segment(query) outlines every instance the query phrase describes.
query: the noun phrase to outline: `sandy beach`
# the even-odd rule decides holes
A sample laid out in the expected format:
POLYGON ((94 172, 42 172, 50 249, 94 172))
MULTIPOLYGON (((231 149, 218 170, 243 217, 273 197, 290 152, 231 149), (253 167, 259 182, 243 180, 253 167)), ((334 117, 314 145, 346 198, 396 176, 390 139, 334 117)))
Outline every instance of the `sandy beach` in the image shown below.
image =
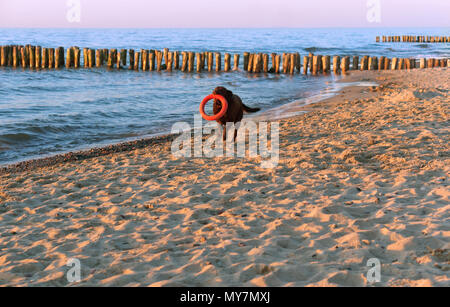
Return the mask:
POLYGON ((309 113, 280 121, 280 162, 274 170, 260 168, 260 158, 176 158, 171 155, 171 137, 116 147, 113 153, 105 150, 71 154, 39 162, 26 163, 0 171, 0 285, 5 286, 382 286, 450 286, 450 204, 449 200, 450 146, 449 104, 450 68, 437 68, 407 71, 357 71, 344 78, 344 82, 376 82, 379 86, 346 88, 335 97, 303 108, 309 113), (81 283, 69 283, 66 278, 67 260, 76 257, 81 263, 81 283), (377 258, 381 263, 381 282, 373 284, 367 280, 367 260, 377 258))

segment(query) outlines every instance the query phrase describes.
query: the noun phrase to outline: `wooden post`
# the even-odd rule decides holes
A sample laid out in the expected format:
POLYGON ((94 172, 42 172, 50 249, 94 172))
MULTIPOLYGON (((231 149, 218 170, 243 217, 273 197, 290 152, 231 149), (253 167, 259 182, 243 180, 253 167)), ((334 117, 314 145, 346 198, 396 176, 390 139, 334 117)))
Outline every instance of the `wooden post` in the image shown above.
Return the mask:
POLYGON ((322 61, 323 56, 322 55, 318 55, 318 71, 319 73, 323 73, 323 68, 324 70, 323 63, 323 59, 322 61))
POLYGON ((269 55, 267 54, 263 54, 263 71, 264 73, 268 73, 269 71, 269 55))
MULTIPOLYGON (((10 47, 11 46, 2 46, 1 62, 1 66, 8 66, 9 64, 9 60, 8 55, 10 47)), ((27 65, 28 67, 28 63, 27 61, 27 65)))
POLYGON ((260 58, 259 54, 254 54, 253 61, 253 67, 248 69, 250 70, 249 71, 254 73, 258 73, 259 68, 260 58))
POLYGON ((279 74, 280 73, 280 69, 281 55, 277 54, 276 53, 275 59, 274 72, 275 74, 279 74))
POLYGON ((160 50, 155 50, 156 64, 156 69, 158 72, 161 71, 162 67, 163 52, 159 51, 160 50))
POLYGON ((51 68, 63 68, 64 66, 64 49, 63 47, 59 47, 55 50, 54 48, 49 48, 48 51, 49 57, 48 67, 51 68))
POLYGON ((385 58, 384 61, 384 70, 388 70, 390 69, 391 61, 389 58, 385 58))
POLYGON ((182 54, 182 60, 181 71, 184 72, 187 70, 187 65, 188 59, 187 59, 188 57, 187 52, 183 51, 182 54))
POLYGON ((140 59, 141 53, 139 52, 135 52, 134 57, 134 69, 135 71, 139 71, 140 63, 140 59))
POLYGON ((27 54, 26 49, 25 47, 21 47, 20 50, 21 64, 22 68, 26 68, 27 66, 27 54))
POLYGON ((384 68, 384 63, 385 57, 383 56, 381 56, 379 60, 378 66, 378 70, 383 70, 384 68))
POLYGON ((301 58, 299 53, 297 52, 295 53, 296 63, 296 68, 298 73, 300 73, 301 69, 301 58))
POLYGON ((313 67, 313 58, 314 54, 313 53, 309 53, 308 57, 309 65, 308 63, 309 68, 309 72, 312 73, 313 67))
POLYGON ((396 70, 398 65, 397 66, 398 62, 398 58, 394 57, 395 58, 392 58, 391 66, 391 70, 396 70))
POLYGON ((3 67, 7 65, 7 48, 9 47, 5 46, 1 46, 1 63, 0 63, 3 67))
POLYGON ((42 51, 42 59, 41 68, 43 69, 48 68, 48 50, 47 48, 43 48, 42 51))
POLYGON ((89 48, 83 48, 83 58, 84 68, 88 68, 89 67, 88 58, 88 52, 89 48))
POLYGON ((216 68, 216 72, 222 71, 221 70, 221 54, 220 52, 216 52, 215 54, 216 68))
POLYGON ((175 51, 173 54, 174 62, 174 68, 175 70, 179 70, 180 66, 179 57, 180 53, 179 55, 179 51, 175 51))
POLYGON ((226 72, 230 71, 231 61, 231 55, 229 53, 225 53, 224 58, 224 71, 226 72))
POLYGON ((35 61, 36 63, 35 54, 35 46, 30 46, 30 50, 29 65, 31 69, 35 68, 35 61))
POLYGON ((214 61, 214 57, 212 52, 208 52, 206 53, 207 55, 207 62, 208 72, 212 72, 213 70, 214 61))
POLYGON ((398 61, 397 69, 400 70, 404 69, 404 60, 403 58, 399 58, 398 61))
POLYGON ((249 56, 248 63, 247 71, 250 72, 252 72, 253 68, 253 64, 254 58, 255 55, 251 53, 249 56))
MULTIPOLYGON (((292 53, 288 56, 290 57, 289 62, 290 60, 289 65, 290 63, 289 70, 289 74, 293 75, 295 72, 296 61, 296 57, 295 53, 292 53)), ((321 62, 321 59, 320 60, 321 62)))
POLYGON ((8 51, 8 58, 7 63, 8 61, 8 66, 13 66, 13 46, 9 46, 8 51))
MULTIPOLYGON (((140 56, 139 69, 144 70, 144 64, 145 60, 144 59, 145 55, 144 54, 146 51, 146 49, 141 49, 140 52, 140 56)), ((166 64, 167 66, 167 61, 166 64)))
POLYGON ((122 66, 126 66, 127 60, 127 50, 125 49, 121 49, 120 52, 120 57, 122 66))
POLYGON ((74 47, 74 68, 78 68, 80 67, 80 63, 81 51, 79 48, 80 47, 74 47))
POLYGON ((346 57, 343 57, 341 63, 340 67, 343 74, 346 74, 347 73, 346 66, 346 57))
POLYGON ((240 54, 234 54, 233 66, 234 64, 233 69, 234 71, 238 71, 239 69, 240 54))
POLYGON ((405 69, 410 70, 411 68, 411 64, 409 63, 411 63, 409 58, 405 58, 407 59, 404 59, 405 67, 405 69))
POLYGON ((202 72, 202 54, 201 52, 197 52, 196 55, 196 72, 198 73, 202 72))
POLYGON ((368 70, 369 66, 369 57, 367 56, 363 56, 365 57, 361 58, 361 65, 360 69, 363 70, 368 70))
POLYGON ((324 56, 322 57, 322 61, 323 73, 326 74, 329 72, 329 71, 327 63, 327 58, 330 56, 324 56))
POLYGON ((143 71, 147 71, 148 67, 148 50, 144 49, 141 51, 142 65, 142 69, 143 71))
POLYGON ((359 68, 359 56, 353 56, 352 69, 353 70, 358 70, 359 68))
POLYGON ((244 72, 245 71, 249 70, 248 69, 248 66, 250 53, 248 52, 244 52, 243 57, 244 72))
POLYGON ((202 70, 205 71, 203 70, 207 69, 207 64, 208 52, 205 51, 201 53, 201 60, 202 70))
MULTIPOLYGON (((109 69, 113 68, 114 64, 114 55, 112 51, 112 50, 108 52, 107 64, 107 68, 109 69)), ((86 62, 86 64, 87 62, 89 67, 89 61, 87 57, 86 62)), ((132 68, 130 64, 130 69, 133 69, 133 66, 132 68)), ((130 63, 131 65, 131 57, 130 59, 130 63)), ((133 58, 133 64, 134 62, 134 57, 133 58)), ((134 51, 133 50, 133 54, 134 56, 134 51)), ((130 52, 131 54, 131 49, 130 52)))
POLYGON ((122 55, 122 51, 118 51, 117 54, 116 58, 114 59, 116 63, 116 67, 117 69, 121 69, 121 65, 122 67, 121 63, 122 63, 121 59, 122 55))
POLYGON ((425 69, 427 67, 426 63, 426 59, 425 58, 421 58, 419 64, 420 69, 425 69))
POLYGON ((40 69, 42 64, 42 50, 41 46, 36 46, 35 49, 35 67, 36 69, 40 69))
POLYGON ((344 73, 347 73, 350 69, 350 58, 349 56, 345 56, 343 59, 343 63, 344 73))
POLYGON ((275 53, 271 53, 271 64, 272 66, 271 71, 274 72, 275 70, 276 55, 278 54, 275 53))
POLYGON ((304 66, 303 74, 306 75, 307 75, 308 71, 309 62, 309 58, 308 56, 304 56, 303 60, 304 66))
MULTIPOLYGON (((135 69, 134 68, 134 57, 135 59, 134 53, 135 53, 134 49, 130 49, 128 50, 129 60, 129 70, 135 69)), ((109 58, 111 57, 108 57, 108 68, 109 66, 109 58)))
POLYGON ((107 64, 107 63, 109 56, 109 49, 105 48, 100 50, 103 52, 101 52, 102 62, 107 64))
POLYGON ((282 73, 285 74, 287 73, 288 66, 287 53, 283 52, 281 58, 282 56, 282 73))
POLYGON ((149 69, 150 71, 154 71, 155 69, 155 59, 156 55, 155 50, 150 50, 149 55, 149 69))
POLYGON ((314 55, 316 56, 313 56, 312 71, 312 75, 317 75, 318 69, 318 56, 314 55))
POLYGON ((188 52, 188 72, 193 72, 194 70, 195 57, 195 53, 193 52, 188 52))
POLYGON ((170 52, 169 50, 168 55, 168 59, 166 67, 167 71, 171 72, 173 68, 173 52, 170 52))
POLYGON ((369 60, 368 65, 368 69, 370 70, 374 70, 374 57, 369 57, 368 62, 369 60))
POLYGON ((117 49, 111 49, 110 52, 113 55, 111 56, 112 62, 112 68, 114 68, 114 64, 115 66, 118 62, 118 57, 120 57, 118 53, 117 49))
POLYGON ((16 68, 19 66, 19 57, 18 46, 13 46, 12 51, 13 63, 13 67, 16 68))
POLYGON ((96 67, 99 68, 103 65, 102 49, 101 51, 101 49, 97 49, 96 52, 96 67))
POLYGON ((163 51, 164 63, 164 65, 165 63, 167 68, 168 60, 168 56, 169 50, 168 48, 164 48, 163 51))
POLYGON ((67 69, 74 66, 73 65, 74 60, 73 62, 74 52, 73 47, 71 47, 67 49, 66 60, 66 67, 67 69))
POLYGON ((95 56, 95 49, 89 49, 88 55, 89 59, 89 68, 91 68, 95 67, 95 59, 96 61, 95 56))
POLYGON ((340 56, 334 56, 333 59, 333 71, 335 74, 339 74, 340 72, 340 65, 341 59, 340 61, 340 56))

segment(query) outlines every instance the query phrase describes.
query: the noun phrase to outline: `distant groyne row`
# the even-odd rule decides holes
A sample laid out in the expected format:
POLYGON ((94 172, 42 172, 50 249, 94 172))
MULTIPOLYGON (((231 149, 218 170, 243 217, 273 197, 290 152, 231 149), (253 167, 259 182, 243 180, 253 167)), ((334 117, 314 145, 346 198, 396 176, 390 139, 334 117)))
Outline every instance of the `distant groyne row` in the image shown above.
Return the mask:
POLYGON ((23 45, 0 46, 0 66, 35 70, 50 69, 77 69, 82 68, 91 69, 104 67, 110 70, 162 71, 201 72, 226 72, 242 70, 251 73, 293 74, 298 73, 317 75, 334 72, 336 74, 344 73, 350 70, 387 70, 442 67, 450 67, 450 59, 424 58, 419 59, 409 58, 393 58, 369 56, 341 56, 315 55, 310 53, 302 58, 299 53, 258 53, 244 52, 241 60, 241 54, 224 53, 216 52, 203 52, 171 51, 167 48, 160 50, 152 50, 142 49, 138 51, 131 49, 98 49, 71 47, 66 50, 62 47, 54 48, 43 48, 39 46, 23 45))
POLYGON ((450 36, 420 36, 406 35, 402 35, 400 36, 377 36, 376 38, 376 42, 381 42, 385 43, 390 42, 397 42, 418 43, 450 43, 450 36))

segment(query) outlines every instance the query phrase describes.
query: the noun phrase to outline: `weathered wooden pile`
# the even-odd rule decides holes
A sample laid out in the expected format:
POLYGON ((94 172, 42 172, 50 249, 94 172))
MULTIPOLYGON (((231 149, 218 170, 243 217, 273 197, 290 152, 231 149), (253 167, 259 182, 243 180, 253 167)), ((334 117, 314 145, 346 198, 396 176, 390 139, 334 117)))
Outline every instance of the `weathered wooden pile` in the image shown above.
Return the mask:
POLYGON ((398 42, 419 43, 449 43, 450 41, 450 36, 419 36, 407 35, 403 35, 401 36, 377 36, 376 38, 376 42, 398 42))
POLYGON ((152 50, 142 49, 138 51, 131 49, 98 49, 71 47, 66 50, 62 47, 54 48, 44 48, 40 46, 22 45, 9 45, 0 47, 0 66, 5 67, 36 69, 66 69, 91 68, 124 69, 140 71, 169 71, 178 70, 184 72, 226 72, 242 70, 251 73, 258 73, 291 74, 299 73, 316 75, 334 72, 335 74, 344 73, 350 70, 373 70, 448 67, 450 63, 450 59, 433 59, 393 58, 369 56, 345 56, 315 55, 311 53, 303 57, 303 62, 299 52, 276 54, 243 52, 242 67, 240 62, 241 54, 224 53, 223 59, 221 52, 203 52, 171 51, 167 48, 160 50, 152 50))

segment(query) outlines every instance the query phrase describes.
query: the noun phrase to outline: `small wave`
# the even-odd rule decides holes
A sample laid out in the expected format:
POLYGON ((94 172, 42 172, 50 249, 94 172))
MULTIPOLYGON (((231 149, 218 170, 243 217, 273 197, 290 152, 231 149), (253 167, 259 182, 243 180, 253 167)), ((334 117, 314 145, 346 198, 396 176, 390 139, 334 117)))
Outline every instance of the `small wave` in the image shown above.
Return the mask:
POLYGON ((312 53, 322 51, 324 52, 329 51, 338 50, 338 48, 333 48, 317 47, 307 47, 309 48, 305 48, 303 49, 307 52, 311 52, 312 53))
POLYGON ((27 142, 33 139, 33 136, 29 134, 23 133, 14 133, 12 134, 6 134, 0 135, 0 145, 11 145, 24 142, 27 142))
POLYGON ((429 49, 430 47, 430 45, 426 44, 417 44, 419 45, 415 45, 420 48, 429 49))

